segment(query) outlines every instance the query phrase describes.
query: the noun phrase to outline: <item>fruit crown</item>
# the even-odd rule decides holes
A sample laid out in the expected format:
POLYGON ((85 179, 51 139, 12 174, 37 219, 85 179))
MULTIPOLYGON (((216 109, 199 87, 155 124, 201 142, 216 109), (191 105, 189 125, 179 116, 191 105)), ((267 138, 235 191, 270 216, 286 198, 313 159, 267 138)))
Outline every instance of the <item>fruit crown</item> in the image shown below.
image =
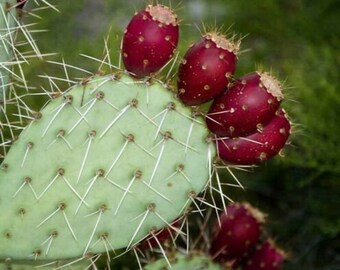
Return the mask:
POLYGON ((268 92, 269 92, 280 101, 281 100, 285 97, 284 96, 282 90, 282 85, 278 79, 277 79, 268 72, 258 72, 261 81, 266 88, 268 92))
POLYGON ((178 25, 177 15, 168 7, 167 6, 159 5, 151 6, 153 5, 148 5, 145 10, 152 16, 153 20, 157 21, 166 25, 170 25, 171 24, 174 26, 178 25))
POLYGON ((209 32, 203 35, 204 38, 212 40, 215 43, 217 47, 227 50, 230 52, 234 53, 235 55, 238 54, 240 46, 240 42, 239 40, 237 41, 236 42, 231 39, 229 39, 224 35, 220 34, 216 32, 209 32))

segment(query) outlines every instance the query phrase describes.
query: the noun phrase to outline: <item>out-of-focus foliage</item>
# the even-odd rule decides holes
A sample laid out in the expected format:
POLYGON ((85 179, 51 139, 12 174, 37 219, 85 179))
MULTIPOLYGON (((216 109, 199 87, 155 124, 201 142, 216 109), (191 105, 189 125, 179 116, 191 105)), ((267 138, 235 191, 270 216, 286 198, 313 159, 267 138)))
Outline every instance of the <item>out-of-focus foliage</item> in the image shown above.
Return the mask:
MULTIPOLYGON (((338 208, 340 204, 340 146, 339 141, 340 127, 339 122, 340 110, 339 77, 340 59, 340 6, 337 0, 253 0, 193 0, 183 1, 171 0, 160 2, 173 5, 181 19, 181 28, 180 55, 183 55, 188 45, 198 39, 201 31, 223 25, 221 31, 231 28, 228 32, 234 32, 243 38, 237 74, 242 75, 259 67, 271 71, 285 82, 287 100, 284 105, 295 124, 292 145, 287 147, 285 159, 276 158, 250 173, 240 176, 248 191, 237 194, 228 194, 236 200, 247 199, 269 214, 271 233, 277 236, 278 243, 291 252, 291 261, 286 265, 286 269, 340 269, 340 222, 338 208)), ((99 58, 103 57, 104 37, 110 32, 109 45, 111 49, 111 59, 113 64, 118 64, 120 38, 130 16, 144 5, 145 1, 138 0, 57 0, 57 5, 62 14, 49 11, 41 15, 40 27, 50 31, 38 36, 42 51, 61 53, 50 58, 59 61, 63 57, 67 63, 93 71, 97 70, 99 64, 80 56, 80 52, 99 58)), ((43 72, 63 77, 63 70, 52 65, 35 61, 26 70, 32 84, 48 86, 48 82, 34 77, 43 72)), ((81 76, 76 72, 70 70, 70 76, 81 76)))

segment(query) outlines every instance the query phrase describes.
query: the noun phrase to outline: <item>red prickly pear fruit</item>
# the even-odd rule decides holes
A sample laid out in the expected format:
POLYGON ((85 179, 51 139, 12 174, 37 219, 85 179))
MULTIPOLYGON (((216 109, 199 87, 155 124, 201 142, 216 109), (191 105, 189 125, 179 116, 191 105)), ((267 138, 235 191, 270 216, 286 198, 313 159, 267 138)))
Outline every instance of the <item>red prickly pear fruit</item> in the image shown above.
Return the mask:
POLYGON ((214 98, 225 91, 236 68, 237 56, 240 42, 234 43, 223 36, 216 33, 206 33, 202 39, 190 47, 184 56, 179 66, 178 79, 178 95, 184 104, 192 106, 199 105, 208 101, 214 98))
POLYGON ((177 17, 169 7, 162 5, 155 5, 157 6, 148 5, 145 10, 143 10, 135 14, 129 23, 124 34, 122 46, 122 51, 123 61, 126 69, 136 77, 145 77, 157 72, 171 59, 177 47, 179 35, 179 30, 177 17))
POLYGON ((206 120, 209 130, 219 136, 226 136, 230 137, 243 136, 247 135, 256 131, 257 127, 266 124, 271 120, 278 108, 283 97, 280 82, 268 73, 253 72, 238 79, 232 87, 214 101, 209 110, 206 120))
POLYGON ((248 165, 253 165, 265 160, 269 159, 278 154, 285 144, 291 132, 291 125, 283 109, 279 109, 275 114, 271 121, 267 125, 259 127, 257 131, 245 137, 225 138, 217 138, 216 142, 219 155, 224 161, 235 164, 248 165))
POLYGON ((243 270, 277 270, 281 269, 283 262, 286 257, 285 252, 280 249, 276 247, 272 240, 267 240, 253 253, 247 261, 243 270))
POLYGON ((265 220, 265 215, 258 210, 247 203, 233 203, 228 206, 225 213, 224 211, 219 217, 220 223, 216 222, 213 228, 213 233, 210 253, 215 260, 220 262, 237 260, 243 257, 247 251, 256 245, 261 233, 261 227, 265 220))

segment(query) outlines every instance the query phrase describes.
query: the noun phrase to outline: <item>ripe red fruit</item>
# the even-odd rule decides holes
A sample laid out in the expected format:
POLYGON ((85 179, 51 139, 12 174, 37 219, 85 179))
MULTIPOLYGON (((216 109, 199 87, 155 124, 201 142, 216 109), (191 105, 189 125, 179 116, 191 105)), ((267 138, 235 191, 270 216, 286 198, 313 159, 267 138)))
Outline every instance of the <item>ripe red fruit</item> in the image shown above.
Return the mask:
POLYGON ((226 213, 224 211, 220 216, 221 227, 218 222, 214 226, 210 253, 215 261, 228 261, 237 260, 244 256, 248 250, 256 245, 261 233, 261 227, 264 222, 264 215, 259 210, 254 208, 249 203, 235 203, 228 206, 226 213))
POLYGON ((216 142, 219 155, 225 161, 236 164, 251 165, 255 164, 268 159, 276 155, 284 146, 291 132, 291 126, 284 111, 280 108, 268 124, 257 128, 260 130, 244 137, 228 138, 217 138, 216 142))
POLYGON ((282 264, 285 258, 286 257, 284 252, 275 246, 275 245, 272 240, 267 240, 266 242, 255 251, 247 261, 245 266, 242 270, 277 270, 281 269, 282 264))
POLYGON ((254 132, 258 126, 262 126, 268 123, 272 118, 279 107, 280 102, 283 98, 280 82, 268 73, 253 72, 238 79, 232 87, 214 101, 209 110, 206 120, 209 130, 221 137, 226 136, 231 137, 244 136, 254 132))
POLYGON ((235 71, 237 58, 237 54, 239 47, 239 43, 234 43, 222 36, 215 33, 207 33, 202 39, 189 48, 179 66, 178 81, 178 95, 184 104, 192 106, 201 104, 214 98, 223 92, 227 87, 231 78, 235 71))
POLYGON ((135 14, 129 23, 125 31, 123 39, 122 50, 123 61, 126 69, 131 73, 137 77, 141 77, 148 76, 158 71, 171 59, 176 49, 178 42, 179 33, 177 17, 170 8, 162 5, 155 5, 157 6, 148 5, 145 10, 143 10, 135 14))

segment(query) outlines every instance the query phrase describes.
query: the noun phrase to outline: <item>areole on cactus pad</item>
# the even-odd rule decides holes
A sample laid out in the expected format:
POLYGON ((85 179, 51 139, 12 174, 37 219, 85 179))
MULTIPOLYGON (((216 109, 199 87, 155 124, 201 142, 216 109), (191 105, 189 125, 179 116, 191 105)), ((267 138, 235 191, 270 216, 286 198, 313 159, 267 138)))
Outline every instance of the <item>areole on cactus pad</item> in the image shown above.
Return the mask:
POLYGON ((102 76, 95 76, 82 84, 71 88, 62 95, 51 101, 26 128, 12 147, 3 164, 0 173, 1 218, 7 222, 0 222, 0 258, 49 260, 84 256, 88 253, 104 252, 108 249, 129 248, 148 235, 149 231, 165 226, 184 212, 196 195, 204 188, 209 177, 209 155, 213 156, 215 152, 213 145, 207 140, 208 132, 203 119, 192 117, 190 108, 184 106, 173 97, 173 93, 154 81, 146 83, 121 74, 102 76), (20 239, 26 239, 19 245, 17 244, 20 239))

